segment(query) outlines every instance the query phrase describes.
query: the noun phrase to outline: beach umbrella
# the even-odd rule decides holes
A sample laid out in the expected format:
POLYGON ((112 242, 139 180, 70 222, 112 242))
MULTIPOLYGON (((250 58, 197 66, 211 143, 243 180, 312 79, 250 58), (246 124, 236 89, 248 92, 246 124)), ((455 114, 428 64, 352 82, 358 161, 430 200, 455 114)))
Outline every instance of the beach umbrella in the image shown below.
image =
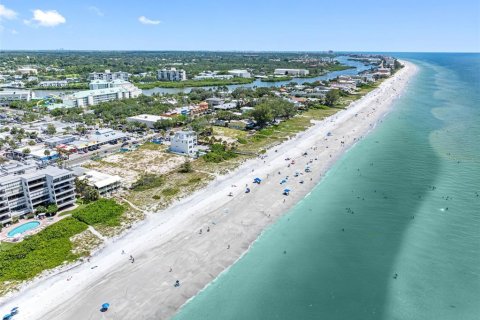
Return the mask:
POLYGON ((286 180, 284 179, 282 180, 281 180, 280 184, 282 184, 286 183, 286 180))
POLYGON ((108 311, 108 310, 110 306, 110 304, 108 303, 104 303, 104 305, 103 303, 100 311, 103 312, 104 312, 108 311))
POLYGON ((12 317, 12 315, 10 314, 6 314, 3 318, 3 320, 10 320, 12 317))

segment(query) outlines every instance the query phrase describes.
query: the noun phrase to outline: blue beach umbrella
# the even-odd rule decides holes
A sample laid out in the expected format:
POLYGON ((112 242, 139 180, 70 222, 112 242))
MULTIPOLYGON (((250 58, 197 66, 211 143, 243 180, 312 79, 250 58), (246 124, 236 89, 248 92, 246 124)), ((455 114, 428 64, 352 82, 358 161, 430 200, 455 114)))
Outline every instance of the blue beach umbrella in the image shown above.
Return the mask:
POLYGON ((3 318, 3 320, 10 320, 12 317, 12 315, 10 314, 6 314, 3 318))
POLYGON ((102 306, 100 310, 101 312, 105 312, 108 311, 108 310, 110 306, 110 305, 109 303, 105 303, 103 304, 102 305, 102 306))

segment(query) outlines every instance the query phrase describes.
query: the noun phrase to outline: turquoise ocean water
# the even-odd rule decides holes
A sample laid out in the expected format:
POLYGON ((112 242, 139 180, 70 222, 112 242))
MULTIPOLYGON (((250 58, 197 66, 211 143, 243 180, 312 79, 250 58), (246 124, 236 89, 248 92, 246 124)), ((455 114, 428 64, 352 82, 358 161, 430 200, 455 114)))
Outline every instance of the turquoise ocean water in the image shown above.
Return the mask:
POLYGON ((350 150, 329 172, 326 178, 300 203, 261 236, 245 256, 191 301, 176 315, 175 319, 373 319, 480 319, 480 54, 397 54, 419 65, 420 70, 406 92, 396 103, 394 109, 374 131, 350 150))

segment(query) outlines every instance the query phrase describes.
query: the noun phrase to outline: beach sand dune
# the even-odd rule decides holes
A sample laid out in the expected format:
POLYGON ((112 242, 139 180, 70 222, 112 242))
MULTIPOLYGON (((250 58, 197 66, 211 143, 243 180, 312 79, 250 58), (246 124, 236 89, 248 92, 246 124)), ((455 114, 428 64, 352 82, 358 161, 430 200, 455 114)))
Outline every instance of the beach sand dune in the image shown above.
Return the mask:
POLYGON ((21 307, 21 312, 15 319, 47 319, 51 320, 90 319, 165 319, 171 317, 180 307, 243 255, 264 229, 309 193, 331 166, 341 155, 370 131, 388 112, 393 101, 398 98, 417 69, 412 63, 404 62, 405 66, 392 77, 383 82, 380 87, 331 117, 318 122, 308 130, 267 152, 265 159, 251 159, 231 174, 219 177, 206 188, 182 200, 163 212, 151 215, 121 238, 111 241, 87 263, 66 272, 35 281, 13 296, 2 302, 4 312, 14 305, 21 307), (104 301, 112 304, 109 311, 100 315, 99 308, 104 301), (263 179, 260 185, 251 183, 256 176, 263 179), (292 189, 288 197, 282 194, 285 188, 292 189), (288 166, 287 157, 295 160, 295 164, 288 166), (245 193, 246 184, 251 190, 250 194, 245 193), (130 254, 135 258, 134 264, 129 260, 130 254), (311 172, 304 172, 307 166, 311 167, 311 172), (181 286, 174 286, 177 279, 181 286), (284 184, 279 183, 284 179, 288 181, 284 184))

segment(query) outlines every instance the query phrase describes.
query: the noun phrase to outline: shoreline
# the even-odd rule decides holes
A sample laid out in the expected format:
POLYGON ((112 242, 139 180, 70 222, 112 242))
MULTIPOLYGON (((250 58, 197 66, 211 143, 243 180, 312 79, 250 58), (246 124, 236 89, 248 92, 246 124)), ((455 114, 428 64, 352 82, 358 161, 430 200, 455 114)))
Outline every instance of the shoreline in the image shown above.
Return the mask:
POLYGON ((335 162, 364 136, 374 129, 376 124, 389 112, 394 101, 402 92, 417 69, 412 63, 402 61, 406 66, 375 89, 343 110, 321 121, 317 121, 312 127, 268 151, 265 161, 259 158, 248 160, 233 172, 217 178, 205 188, 177 202, 171 207, 159 213, 149 215, 147 219, 119 238, 110 240, 92 258, 89 262, 45 279, 37 279, 23 287, 21 291, 0 300, 5 310, 18 305, 22 310, 15 319, 89 319, 97 315, 100 304, 108 300, 112 306, 111 310, 103 315, 106 320, 138 316, 140 308, 144 318, 170 318, 187 301, 191 299, 242 257, 268 227, 309 194, 335 162), (312 173, 303 173, 304 184, 299 183, 299 178, 293 178, 295 171, 302 171, 308 163, 312 169, 312 173), (261 185, 252 185, 252 179, 257 176, 263 179, 261 185), (280 193, 286 187, 291 188, 292 192, 287 198, 280 193), (286 156, 296 160, 295 164, 287 168, 286 156), (285 187, 278 184, 287 175, 291 176, 285 187), (243 187, 246 183, 253 190, 245 195, 243 187), (183 284, 178 288, 172 287, 177 278, 183 284), (128 260, 130 253, 135 257, 135 264, 128 260), (230 191, 234 193, 233 197, 226 196, 230 191), (300 154, 308 150, 306 158, 300 154), (75 299, 76 303, 68 303, 69 299, 75 299), (327 137, 327 132, 332 132, 333 136, 327 137))

